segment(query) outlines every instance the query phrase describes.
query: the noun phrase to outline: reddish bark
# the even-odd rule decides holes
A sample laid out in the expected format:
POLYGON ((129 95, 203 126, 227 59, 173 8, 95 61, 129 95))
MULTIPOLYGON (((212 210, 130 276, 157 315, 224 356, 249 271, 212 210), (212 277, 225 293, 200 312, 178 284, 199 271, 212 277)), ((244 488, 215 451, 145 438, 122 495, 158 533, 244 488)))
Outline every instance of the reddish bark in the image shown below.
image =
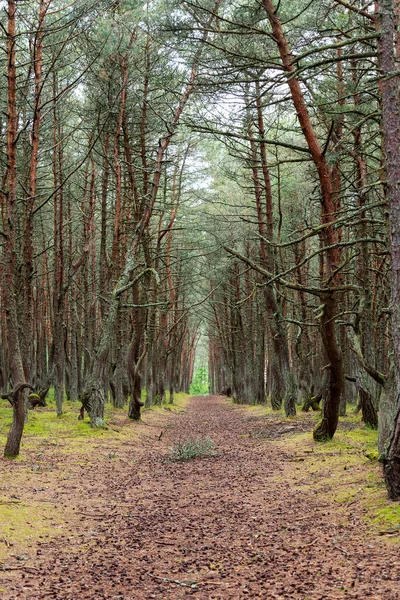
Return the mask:
POLYGON ((19 339, 17 310, 15 290, 17 237, 16 231, 17 217, 17 143, 18 127, 17 102, 16 43, 16 0, 8 0, 7 59, 8 96, 7 129, 7 153, 6 192, 2 195, 3 221, 3 231, 5 238, 3 249, 4 263, 3 281, 4 285, 3 295, 7 329, 7 343, 9 351, 10 368, 14 389, 19 391, 14 395, 13 410, 13 421, 7 439, 4 455, 10 457, 18 456, 24 425, 24 397, 22 385, 24 385, 25 377, 19 339))
POLYGON ((34 271, 33 258, 34 251, 33 240, 33 222, 37 188, 37 176, 39 156, 39 148, 41 117, 41 107, 42 85, 44 24, 49 2, 45 0, 40 0, 38 18, 38 26, 33 45, 32 61, 35 81, 34 88, 33 113, 31 135, 31 149, 29 173, 29 182, 28 197, 26 201, 23 246, 23 279, 24 303, 23 326, 21 332, 21 347, 23 358, 25 378, 30 381, 32 375, 33 361, 33 344, 34 340, 33 319, 33 284, 32 280, 34 271))
MULTIPOLYGON (((322 231, 321 235, 326 251, 326 283, 327 287, 335 285, 339 277, 337 270, 341 262, 341 253, 340 248, 337 244, 338 236, 333 226, 329 225, 335 218, 335 192, 331 172, 324 152, 319 143, 318 138, 310 117, 300 83, 295 74, 295 64, 280 20, 275 10, 272 0, 262 0, 262 4, 265 8, 287 77, 287 82, 300 125, 318 174, 321 194, 321 223, 327 225, 322 231)), ((336 429, 338 419, 340 400, 344 385, 342 361, 335 334, 334 321, 336 310, 335 296, 328 291, 322 297, 324 304, 324 310, 321 319, 321 335, 325 350, 330 363, 331 380, 329 393, 323 408, 322 420, 314 432, 315 439, 321 440, 332 437, 336 429)))
MULTIPOLYGON (((280 20, 275 12, 272 0, 261 0, 267 13, 278 48, 283 66, 287 75, 287 81, 299 122, 318 173, 321 193, 322 210, 321 215, 321 223, 330 224, 335 218, 335 199, 331 172, 326 157, 320 144, 315 130, 311 121, 299 80, 294 74, 295 66, 291 52, 280 20)), ((332 275, 334 270, 340 263, 340 248, 336 247, 337 236, 333 227, 325 227, 322 234, 326 246, 335 246, 327 251, 327 275, 332 275)))

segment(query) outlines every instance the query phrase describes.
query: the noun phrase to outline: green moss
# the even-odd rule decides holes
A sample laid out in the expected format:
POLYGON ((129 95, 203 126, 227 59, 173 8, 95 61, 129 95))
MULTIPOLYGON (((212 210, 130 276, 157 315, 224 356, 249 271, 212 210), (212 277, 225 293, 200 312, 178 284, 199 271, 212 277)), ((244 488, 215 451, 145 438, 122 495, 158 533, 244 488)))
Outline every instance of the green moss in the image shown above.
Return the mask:
POLYGON ((4 544, 0 544, 0 561, 6 559, 10 553, 15 554, 25 553, 29 556, 29 549, 31 544, 39 538, 48 538, 56 536, 63 529, 64 522, 59 512, 50 503, 43 504, 31 502, 27 505, 21 502, 0 499, 0 529, 3 539, 4 544))
MULTIPOLYGON (((63 406, 63 414, 58 418, 55 412, 54 394, 52 388, 47 399, 47 407, 29 411, 29 420, 24 429, 21 452, 23 457, 25 451, 33 447, 34 439, 46 445, 53 445, 58 447, 64 452, 89 454, 94 446, 87 441, 114 439, 117 435, 120 442, 123 438, 135 439, 135 423, 127 419, 127 406, 117 409, 108 401, 105 406, 105 420, 107 428, 92 429, 87 414, 84 420, 78 420, 80 406, 80 402, 73 402, 65 400, 63 406)), ((149 413, 154 412, 176 411, 181 412, 185 410, 190 396, 182 393, 176 393, 173 404, 169 404, 169 394, 167 394, 166 403, 161 406, 152 407, 143 411, 144 416, 149 413)), ((8 402, 0 401, 0 446, 4 447, 7 434, 12 422, 12 409, 8 402)), ((145 397, 145 392, 141 395, 145 397)))
MULTIPOLYGON (((281 477, 282 481, 290 479, 295 487, 307 493, 316 493, 319 502, 333 502, 344 505, 354 505, 358 515, 362 515, 365 520, 372 535, 390 533, 400 530, 400 506, 388 499, 382 475, 382 468, 378 461, 377 440, 378 435, 377 431, 367 427, 361 422, 361 415, 350 412, 346 417, 341 417, 338 429, 333 439, 322 443, 313 441, 311 431, 291 434, 290 432, 277 441, 269 442, 278 446, 283 454, 290 457, 286 462, 285 472, 277 476, 277 480, 281 477)), ((297 415, 293 422, 307 420, 311 428, 316 417, 309 413, 297 415)), ((398 541, 398 536, 385 536, 392 542, 398 541)))
POLYGON ((190 397, 190 395, 182 393, 174 393, 174 403, 170 405, 170 398, 169 393, 167 390, 165 402, 161 405, 154 405, 148 408, 144 408, 142 411, 142 414, 146 414, 148 412, 165 413, 165 411, 170 412, 182 412, 186 410, 190 397))
POLYGON ((357 495, 356 490, 352 489, 350 490, 346 490, 335 494, 335 501, 341 503, 348 503, 352 502, 356 499, 357 495))
MULTIPOLYGON (((22 442, 21 455, 11 463, 3 463, 0 492, 0 531, 4 539, 0 546, 0 562, 13 554, 23 554, 29 557, 30 547, 34 541, 59 535, 65 529, 64 516, 70 526, 75 517, 69 506, 65 514, 55 505, 51 491, 57 488, 57 482, 77 477, 77 466, 87 467, 92 456, 102 456, 104 461, 120 460, 118 449, 125 444, 138 443, 138 423, 127 419, 127 407, 115 409, 110 402, 105 405, 105 416, 108 429, 91 429, 88 416, 82 421, 78 420, 80 402, 64 402, 64 414, 60 417, 56 416, 52 389, 46 407, 29 412, 29 421, 25 427, 22 442)), ((185 394, 176 394, 174 404, 159 407, 145 411, 144 419, 150 426, 154 421, 151 417, 158 411, 168 415, 165 411, 184 411, 190 397, 185 394)), ((6 438, 12 419, 12 409, 8 402, 0 402, 0 444, 5 444, 6 438)))
POLYGON ((386 505, 375 509, 375 515, 373 521, 381 526, 390 527, 394 530, 398 530, 400 534, 400 507, 398 504, 392 503, 389 505, 384 504, 386 505))

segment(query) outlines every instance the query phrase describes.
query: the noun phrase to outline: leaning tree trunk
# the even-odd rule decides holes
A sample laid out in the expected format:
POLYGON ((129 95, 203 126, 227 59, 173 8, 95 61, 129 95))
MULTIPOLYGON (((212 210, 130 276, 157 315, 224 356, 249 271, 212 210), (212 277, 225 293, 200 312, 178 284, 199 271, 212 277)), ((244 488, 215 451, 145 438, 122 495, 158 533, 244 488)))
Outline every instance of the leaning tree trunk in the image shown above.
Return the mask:
POLYGON ((378 434, 378 451, 382 460, 384 461, 387 451, 389 443, 391 439, 391 435, 396 414, 396 406, 393 400, 396 396, 395 389, 396 383, 393 376, 394 375, 393 370, 388 379, 386 386, 383 387, 381 394, 379 405, 378 434))
MULTIPOLYGON (((399 398, 400 376, 400 157, 399 153, 400 143, 400 105, 398 76, 393 76, 397 68, 394 50, 395 34, 395 9, 393 0, 381 0, 378 4, 378 20, 380 37, 378 43, 378 57, 382 78, 380 82, 382 101, 383 146, 386 159, 387 179, 387 197, 389 205, 390 219, 392 270, 392 328, 395 358, 395 371, 397 387, 397 398, 399 398)), ((400 500, 400 403, 398 403, 393 430, 387 450, 383 458, 384 470, 384 476, 389 495, 393 499, 400 500)))
POLYGON ((335 188, 330 168, 325 155, 325 150, 320 145, 315 128, 312 123, 300 82, 296 75, 295 63, 280 20, 272 0, 262 0, 262 4, 266 12, 287 78, 287 82, 300 125, 318 174, 321 196, 321 224, 325 226, 321 233, 321 239, 326 249, 326 283, 327 291, 321 294, 325 307, 322 317, 321 334, 325 350, 330 361, 330 389, 324 403, 324 409, 321 423, 314 431, 314 438, 318 440, 328 439, 334 435, 338 423, 340 400, 344 384, 342 361, 341 354, 336 341, 334 320, 336 311, 336 300, 334 291, 327 288, 333 287, 340 282, 340 274, 338 270, 341 263, 341 254, 338 235, 332 224, 335 218, 336 208, 335 188))

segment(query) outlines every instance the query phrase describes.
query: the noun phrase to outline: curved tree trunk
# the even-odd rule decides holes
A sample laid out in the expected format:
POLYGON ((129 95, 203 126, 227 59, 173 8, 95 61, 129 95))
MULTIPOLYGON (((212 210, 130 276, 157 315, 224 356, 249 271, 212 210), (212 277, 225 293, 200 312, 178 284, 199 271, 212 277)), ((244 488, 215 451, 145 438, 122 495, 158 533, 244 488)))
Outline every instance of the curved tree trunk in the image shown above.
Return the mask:
MULTIPOLYGON (((341 263, 341 253, 338 244, 338 232, 330 223, 335 219, 336 205, 335 188, 331 170, 327 161, 324 150, 321 146, 311 120, 300 82, 295 73, 295 63, 280 20, 272 0, 262 0, 262 4, 266 12, 287 78, 287 82, 298 119, 318 174, 321 196, 321 223, 325 226, 321 234, 321 240, 326 248, 326 288, 333 287, 340 281, 340 275, 337 271, 341 263)), ((338 423, 340 400, 344 384, 342 360, 335 335, 335 325, 336 301, 334 293, 328 290, 321 297, 325 305, 321 328, 322 341, 330 363, 330 389, 324 404, 322 420, 314 433, 315 439, 320 440, 328 439, 334 435, 338 423)))
POLYGON ((336 338, 334 321, 335 315, 335 304, 333 296, 328 293, 324 299, 325 302, 321 325, 321 333, 323 344, 327 357, 330 362, 329 373, 329 386, 327 390, 327 394, 323 404, 321 420, 314 429, 313 436, 316 441, 323 441, 332 438, 337 428, 339 416, 339 409, 342 391, 344 387, 344 380, 342 366, 342 359, 336 338))
MULTIPOLYGON (((128 411, 128 418, 135 420, 140 420, 141 416, 141 410, 143 403, 141 400, 141 375, 140 371, 141 365, 147 353, 147 340, 144 340, 145 334, 142 311, 137 307, 134 311, 134 335, 128 351, 127 360, 127 367, 130 384, 130 399, 128 411)), ((136 284, 133 289, 133 295, 134 303, 138 306, 140 304, 140 299, 138 286, 136 284)))

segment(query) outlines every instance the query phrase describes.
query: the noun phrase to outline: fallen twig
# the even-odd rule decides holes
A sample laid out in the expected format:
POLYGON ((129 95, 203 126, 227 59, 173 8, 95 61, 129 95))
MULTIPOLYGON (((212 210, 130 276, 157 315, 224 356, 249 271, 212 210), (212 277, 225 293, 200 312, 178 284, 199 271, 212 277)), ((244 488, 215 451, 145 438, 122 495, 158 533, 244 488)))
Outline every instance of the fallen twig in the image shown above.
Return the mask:
POLYGON ((85 513, 80 511, 76 511, 76 514, 78 514, 89 517, 94 518, 100 518, 102 519, 110 516, 111 515, 107 513, 101 514, 95 514, 85 513))
POLYGON ((1 567, 0 565, 0 571, 7 571, 20 570, 36 572, 39 570, 35 568, 27 566, 6 566, 2 565, 1 567))
POLYGON ((182 582, 178 580, 167 578, 148 573, 149 576, 155 579, 163 581, 169 583, 173 583, 180 586, 185 587, 187 587, 193 589, 198 589, 198 587, 195 583, 189 584, 182 582))
POLYGON ((108 423, 107 425, 108 427, 109 428, 116 432, 117 433, 121 433, 121 430, 119 429, 117 429, 113 427, 108 423))
POLYGON ((346 557, 349 556, 349 553, 345 550, 335 544, 334 547, 335 548, 343 553, 346 557))
POLYGON ((4 543, 5 543, 7 547, 11 547, 13 545, 10 541, 9 543, 9 540, 4 536, 1 538, 4 543))
POLYGON ((356 499, 352 501, 347 504, 347 508, 348 507, 357 503, 358 501, 359 503, 359 499, 356 499))

